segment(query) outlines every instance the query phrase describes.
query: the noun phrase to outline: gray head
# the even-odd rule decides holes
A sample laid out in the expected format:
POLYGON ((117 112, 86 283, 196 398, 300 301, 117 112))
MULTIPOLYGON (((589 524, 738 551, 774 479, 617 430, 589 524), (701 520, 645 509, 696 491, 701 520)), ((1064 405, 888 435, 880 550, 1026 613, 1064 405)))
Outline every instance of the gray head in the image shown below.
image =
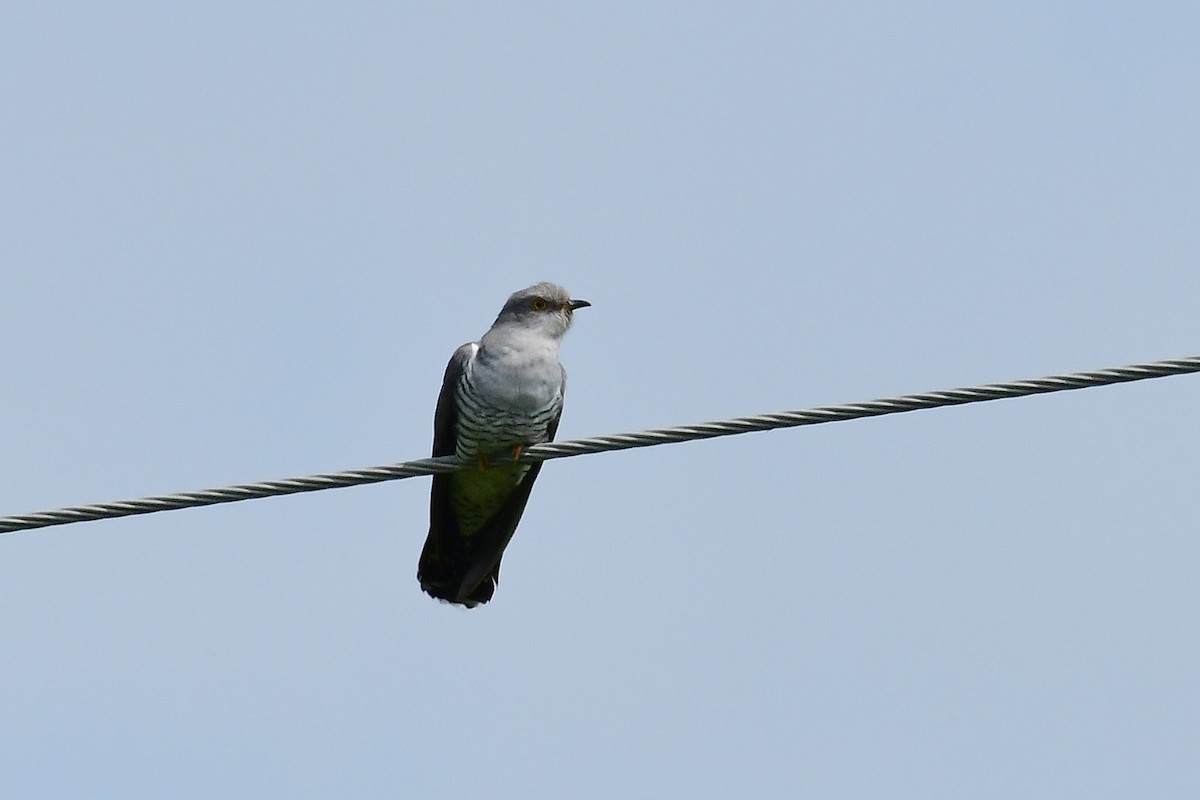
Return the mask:
POLYGON ((527 327, 538 328, 553 336, 562 336, 572 323, 574 310, 592 305, 588 301, 571 298, 569 292, 561 286, 552 283, 542 282, 514 293, 508 299, 493 325, 518 324, 527 327))

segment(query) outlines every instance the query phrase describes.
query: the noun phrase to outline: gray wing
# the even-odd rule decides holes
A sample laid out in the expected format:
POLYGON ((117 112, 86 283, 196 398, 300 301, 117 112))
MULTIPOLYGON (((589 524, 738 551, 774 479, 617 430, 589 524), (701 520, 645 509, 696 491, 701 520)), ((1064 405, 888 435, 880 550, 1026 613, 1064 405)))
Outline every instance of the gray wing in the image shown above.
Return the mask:
MULTIPOLYGON (((436 474, 432 480, 430 511, 430 528, 419 560, 418 579, 423 589, 433 596, 441 599, 454 600, 457 594, 458 582, 454 580, 454 565, 461 557, 463 543, 451 502, 452 481, 448 474, 436 474)), ((456 390, 465 365, 472 356, 475 345, 469 342, 457 349, 448 363, 435 410, 432 455, 435 457, 453 455, 456 450, 457 409, 456 390)))

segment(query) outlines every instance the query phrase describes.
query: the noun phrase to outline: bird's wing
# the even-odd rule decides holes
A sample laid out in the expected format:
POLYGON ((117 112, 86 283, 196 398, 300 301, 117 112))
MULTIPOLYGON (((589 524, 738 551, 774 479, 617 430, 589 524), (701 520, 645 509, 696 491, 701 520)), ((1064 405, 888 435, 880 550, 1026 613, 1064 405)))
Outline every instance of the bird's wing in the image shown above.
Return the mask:
POLYGON ((434 422, 434 436, 432 452, 433 457, 454 455, 457 444, 457 421, 458 415, 456 393, 458 385, 466 365, 474 356, 478 349, 478 343, 471 342, 460 346, 452 356, 447 366, 436 406, 434 422))
MULTIPOLYGON (((452 506, 452 480, 450 474, 433 475, 430 506, 430 529, 419 560, 418 577, 423 589, 435 597, 451 600, 456 595, 459 581, 455 577, 461 571, 454 566, 462 557, 463 542, 452 506)), ((447 365, 435 412, 432 455, 436 457, 454 455, 457 443, 457 408, 456 391, 466 363, 472 358, 478 347, 476 343, 468 343, 457 349, 447 365)))

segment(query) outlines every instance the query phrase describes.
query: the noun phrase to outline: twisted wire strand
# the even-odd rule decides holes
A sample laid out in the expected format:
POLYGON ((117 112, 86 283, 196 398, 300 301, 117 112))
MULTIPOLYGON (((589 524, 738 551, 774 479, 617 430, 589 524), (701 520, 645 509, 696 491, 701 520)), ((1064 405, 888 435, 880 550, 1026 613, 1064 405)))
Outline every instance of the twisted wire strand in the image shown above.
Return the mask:
MULTIPOLYGON (((1116 368, 885 398, 859 403, 817 407, 680 426, 536 445, 523 450, 520 461, 527 463, 591 454, 878 416, 1116 384, 1200 372, 1200 355, 1184 358, 1130 365, 1116 368)), ((194 507, 388 481, 455 471, 477 465, 450 456, 422 459, 362 469, 275 480, 182 493, 67 508, 0 518, 0 533, 194 507)), ((511 454, 498 454, 496 458, 511 458, 511 454)))

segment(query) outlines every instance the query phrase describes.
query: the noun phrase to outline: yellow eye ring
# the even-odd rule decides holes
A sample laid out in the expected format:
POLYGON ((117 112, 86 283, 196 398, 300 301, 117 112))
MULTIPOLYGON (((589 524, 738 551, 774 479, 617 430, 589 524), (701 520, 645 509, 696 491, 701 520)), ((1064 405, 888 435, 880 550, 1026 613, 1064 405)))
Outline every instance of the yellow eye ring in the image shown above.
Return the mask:
POLYGON ((530 307, 535 311, 545 311, 548 307, 548 303, 544 298, 536 297, 531 300, 530 307))

